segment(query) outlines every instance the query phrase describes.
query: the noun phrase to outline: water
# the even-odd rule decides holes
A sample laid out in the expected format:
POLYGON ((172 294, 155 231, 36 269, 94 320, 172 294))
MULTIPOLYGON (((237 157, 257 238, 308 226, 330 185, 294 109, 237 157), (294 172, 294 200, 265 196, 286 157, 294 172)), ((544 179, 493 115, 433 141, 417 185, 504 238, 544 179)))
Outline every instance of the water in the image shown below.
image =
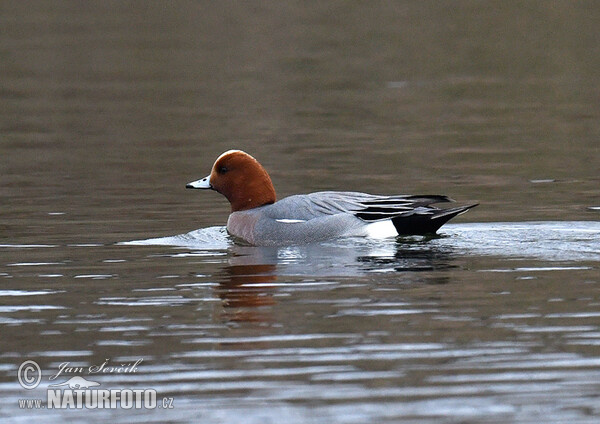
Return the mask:
POLYGON ((499 422, 511 420, 528 422, 547 414, 557 422, 568 420, 584 422, 597 414, 600 336, 596 271, 600 253, 598 222, 450 224, 434 239, 347 240, 308 246, 261 248, 233 245, 222 227, 212 227, 181 236, 105 245, 3 246, 4 269, 1 314, 5 345, 2 357, 2 412, 9 417, 60 419, 74 411, 15 411, 18 398, 43 397, 48 381, 30 394, 15 383, 16 366, 26 358, 36 358, 48 379, 66 360, 73 366, 98 365, 108 358, 115 363, 144 359, 138 374, 88 377, 110 388, 154 388, 162 396, 174 399, 175 410, 132 415, 98 410, 78 412, 88 420, 114 418, 132 420, 227 422, 243 415, 249 423, 284 416, 292 422, 324 419, 343 422, 414 420, 499 422))
POLYGON ((504 2, 499 6, 472 2, 367 4, 329 2, 310 6, 284 2, 266 5, 126 2, 33 2, 3 2, 0 8, 0 189, 2 201, 0 224, 0 418, 7 421, 166 422, 363 422, 595 423, 600 413, 600 300, 598 266, 600 259, 599 188, 600 84, 597 27, 600 9, 595 3, 504 2), (185 191, 184 183, 206 175, 215 157, 229 148, 242 148, 257 157, 270 172, 280 197, 308 191, 358 189, 374 193, 438 193, 481 205, 442 228, 439 238, 350 239, 307 246, 260 248, 234 245, 223 229, 229 206, 215 193, 185 191), (159 399, 173 399, 172 409, 20 409, 19 399, 45 399, 49 384, 62 382, 79 374, 107 389, 156 389, 159 399), (64 374, 50 381, 66 362, 73 367, 132 364, 142 358, 135 372, 64 374), (17 381, 18 366, 29 358, 40 364, 43 380, 35 390, 24 390, 17 381))

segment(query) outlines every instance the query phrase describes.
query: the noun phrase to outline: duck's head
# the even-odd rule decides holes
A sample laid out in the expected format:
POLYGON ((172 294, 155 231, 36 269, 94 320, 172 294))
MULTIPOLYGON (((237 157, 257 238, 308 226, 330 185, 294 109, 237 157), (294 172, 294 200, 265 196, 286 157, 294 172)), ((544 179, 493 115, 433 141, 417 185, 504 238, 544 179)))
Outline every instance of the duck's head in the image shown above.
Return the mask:
POLYGON ((210 175, 204 178, 188 183, 185 188, 196 189, 212 189, 224 195, 230 202, 232 212, 256 208, 276 201, 276 194, 271 180, 267 172, 259 162, 252 156, 240 150, 229 150, 218 157, 213 166, 210 175))

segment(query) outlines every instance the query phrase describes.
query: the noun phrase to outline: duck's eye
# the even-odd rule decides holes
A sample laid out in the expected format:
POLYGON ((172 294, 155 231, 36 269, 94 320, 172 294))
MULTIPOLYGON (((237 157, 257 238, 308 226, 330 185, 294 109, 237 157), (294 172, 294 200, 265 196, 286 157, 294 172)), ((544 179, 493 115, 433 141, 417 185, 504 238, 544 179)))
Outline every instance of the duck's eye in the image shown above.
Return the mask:
POLYGON ((222 167, 219 167, 218 171, 220 172, 218 173, 224 174, 228 172, 228 168, 225 166, 221 166, 222 167))

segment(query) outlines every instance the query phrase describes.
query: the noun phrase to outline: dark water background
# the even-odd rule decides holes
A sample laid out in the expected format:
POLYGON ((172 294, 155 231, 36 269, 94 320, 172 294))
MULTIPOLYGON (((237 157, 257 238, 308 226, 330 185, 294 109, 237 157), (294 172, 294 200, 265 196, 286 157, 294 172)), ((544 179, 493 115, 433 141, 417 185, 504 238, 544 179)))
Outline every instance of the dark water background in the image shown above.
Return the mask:
POLYGON ((596 2, 503 1, 393 2, 284 2, 2 1, 0 5, 0 418, 13 422, 84 420, 88 422, 341 422, 548 422, 594 423, 600 414, 600 223, 600 31, 600 5, 596 2), (185 191, 184 183, 206 175, 216 156, 230 148, 242 148, 257 157, 270 172, 280 196, 320 190, 358 190, 375 193, 438 193, 482 205, 457 219, 435 240, 346 241, 315 246, 266 249, 233 246, 223 231, 229 205, 216 194, 185 191), (173 410, 19 410, 18 399, 41 398, 60 363, 88 366, 104 362, 126 363, 143 357, 138 374, 97 376, 104 388, 153 388, 174 400, 173 410), (45 378, 37 390, 22 390, 16 379, 17 367, 28 358, 40 363, 45 378), (168 236, 160 245, 115 243, 168 236), (202 228, 186 238, 169 237, 202 228))

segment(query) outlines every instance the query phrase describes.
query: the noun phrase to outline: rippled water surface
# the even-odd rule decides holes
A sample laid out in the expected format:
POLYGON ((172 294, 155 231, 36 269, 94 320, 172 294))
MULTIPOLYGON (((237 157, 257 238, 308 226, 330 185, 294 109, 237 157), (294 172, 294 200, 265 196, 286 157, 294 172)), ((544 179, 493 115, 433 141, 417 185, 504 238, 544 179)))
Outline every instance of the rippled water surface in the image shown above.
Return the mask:
POLYGON ((9 422, 82 422, 405 423, 596 423, 600 414, 600 149, 600 61, 597 26, 600 8, 595 2, 404 2, 382 3, 326 2, 310 5, 283 1, 269 4, 170 2, 8 2, 0 4, 0 328, 0 419, 9 422), (229 205, 214 192, 186 192, 184 183, 206 175, 215 157, 228 148, 241 148, 255 155, 270 171, 279 196, 318 190, 361 190, 374 193, 438 193, 481 205, 442 228, 438 238, 349 239, 305 246, 263 248, 235 245, 224 230, 229 205), (158 409, 55 409, 19 407, 19 399, 45 399, 50 386, 80 375, 106 389, 156 389, 158 409), (26 391, 17 380, 19 365, 33 359, 43 372, 39 387, 26 391), (110 372, 88 373, 105 362, 110 372))

